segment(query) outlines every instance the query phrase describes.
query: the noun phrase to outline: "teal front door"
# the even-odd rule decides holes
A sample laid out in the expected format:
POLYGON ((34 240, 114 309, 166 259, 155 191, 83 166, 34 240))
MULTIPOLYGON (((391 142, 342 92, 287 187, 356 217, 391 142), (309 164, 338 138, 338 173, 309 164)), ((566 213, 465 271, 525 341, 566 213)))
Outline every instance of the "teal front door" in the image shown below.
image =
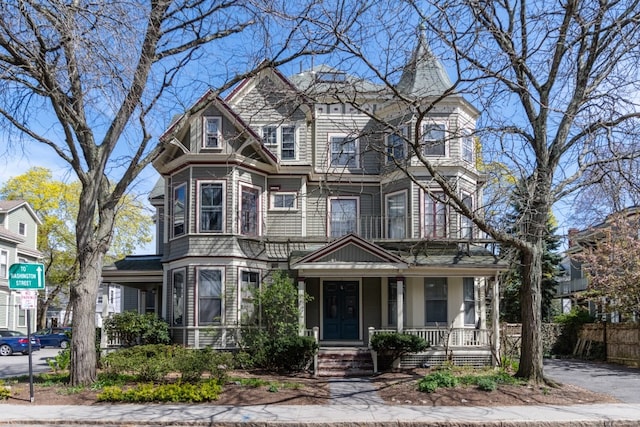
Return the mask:
POLYGON ((359 339, 359 283, 352 281, 332 281, 323 283, 323 340, 355 340, 359 339))

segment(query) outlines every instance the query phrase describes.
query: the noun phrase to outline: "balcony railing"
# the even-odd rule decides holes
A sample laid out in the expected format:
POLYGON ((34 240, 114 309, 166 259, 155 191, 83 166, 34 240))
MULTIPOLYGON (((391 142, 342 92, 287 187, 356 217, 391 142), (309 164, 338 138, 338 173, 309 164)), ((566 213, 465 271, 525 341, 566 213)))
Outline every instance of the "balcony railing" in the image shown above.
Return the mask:
MULTIPOLYGON (((353 233, 367 240, 393 240, 412 239, 425 237, 429 234, 420 229, 418 218, 399 218, 395 216, 385 216, 361 215, 355 218, 337 218, 331 219, 325 214, 307 212, 304 216, 301 211, 268 211, 263 228, 264 235, 268 237, 339 237, 349 233, 353 233)), ((446 226, 447 234, 440 239, 469 239, 478 235, 474 230, 467 225, 463 227, 459 226, 457 222, 451 222, 454 218, 449 218, 450 222, 446 226)))
MULTIPOLYGON (((431 347, 486 347, 490 345, 490 331, 486 329, 464 328, 453 328, 425 327, 423 328, 414 328, 404 329, 402 333, 419 336, 429 342, 431 347)), ((396 329, 379 329, 369 328, 369 341, 371 341, 372 336, 378 334, 396 332, 396 329)))

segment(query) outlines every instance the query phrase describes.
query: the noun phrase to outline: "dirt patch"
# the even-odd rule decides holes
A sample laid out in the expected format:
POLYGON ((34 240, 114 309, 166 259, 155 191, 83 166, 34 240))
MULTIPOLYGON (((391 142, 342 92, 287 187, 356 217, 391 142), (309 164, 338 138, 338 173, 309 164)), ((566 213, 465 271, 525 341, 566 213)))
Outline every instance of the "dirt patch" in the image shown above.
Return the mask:
MULTIPOLYGON (((385 373, 372 378, 372 382, 376 387, 381 398, 391 405, 466 406, 527 405, 564 405, 618 402, 614 398, 569 385, 560 385, 556 387, 516 386, 501 386, 495 391, 487 392, 471 386, 439 389, 433 393, 422 393, 417 390, 417 380, 427 374, 429 370, 417 369, 401 372, 385 373)), ((299 375, 285 376, 243 371, 231 373, 232 380, 226 384, 219 400, 209 404, 239 406, 273 404, 300 405, 323 404, 330 403, 329 378, 314 378, 308 375, 299 375), (254 379, 257 386, 247 385, 246 379, 254 379)), ((50 385, 34 384, 34 403, 41 405, 87 405, 102 404, 97 402, 98 390, 84 389, 76 389, 60 385, 50 385)), ((12 396, 0 404, 30 404, 29 384, 25 382, 11 384, 12 396)))
POLYGON ((374 382, 382 399, 389 404, 396 405, 458 406, 500 406, 523 405, 565 405, 620 402, 611 396, 596 393, 574 386, 566 384, 559 384, 555 387, 545 386, 519 385, 500 385, 495 391, 485 391, 473 386, 460 386, 453 388, 440 388, 431 394, 418 391, 417 386, 417 381, 430 372, 426 369, 415 369, 401 372, 385 373, 374 378, 374 382))

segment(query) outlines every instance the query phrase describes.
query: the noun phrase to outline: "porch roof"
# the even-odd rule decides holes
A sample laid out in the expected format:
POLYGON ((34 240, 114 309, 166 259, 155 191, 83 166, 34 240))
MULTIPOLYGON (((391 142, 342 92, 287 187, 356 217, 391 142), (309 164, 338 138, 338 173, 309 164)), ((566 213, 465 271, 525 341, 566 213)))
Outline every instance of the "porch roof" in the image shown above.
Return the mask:
POLYGON ((291 268, 298 271, 300 275, 313 276, 344 276, 348 270, 348 275, 369 276, 391 275, 414 276, 492 276, 508 268, 508 263, 496 256, 482 245, 477 244, 441 241, 432 241, 374 244, 355 235, 350 234, 311 252, 299 252, 292 254, 291 268))
POLYGON ((161 260, 161 255, 129 255, 124 258, 104 267, 102 271, 102 277, 104 282, 117 283, 133 287, 143 287, 146 285, 162 283, 163 279, 163 268, 161 260))

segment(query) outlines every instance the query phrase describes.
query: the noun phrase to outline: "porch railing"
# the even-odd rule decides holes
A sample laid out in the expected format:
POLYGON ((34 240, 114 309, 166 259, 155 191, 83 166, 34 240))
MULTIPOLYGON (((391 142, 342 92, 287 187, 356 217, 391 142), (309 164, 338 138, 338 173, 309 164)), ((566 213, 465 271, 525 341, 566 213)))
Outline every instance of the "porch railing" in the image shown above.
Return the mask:
MULTIPOLYGON (((490 345, 490 331, 486 329, 464 328, 434 328, 426 327, 424 328, 407 328, 403 329, 402 333, 419 336, 427 341, 433 347, 485 347, 490 345)), ((396 329, 388 329, 390 328, 381 329, 369 328, 369 343, 373 335, 384 333, 389 333, 396 332, 396 329)))

